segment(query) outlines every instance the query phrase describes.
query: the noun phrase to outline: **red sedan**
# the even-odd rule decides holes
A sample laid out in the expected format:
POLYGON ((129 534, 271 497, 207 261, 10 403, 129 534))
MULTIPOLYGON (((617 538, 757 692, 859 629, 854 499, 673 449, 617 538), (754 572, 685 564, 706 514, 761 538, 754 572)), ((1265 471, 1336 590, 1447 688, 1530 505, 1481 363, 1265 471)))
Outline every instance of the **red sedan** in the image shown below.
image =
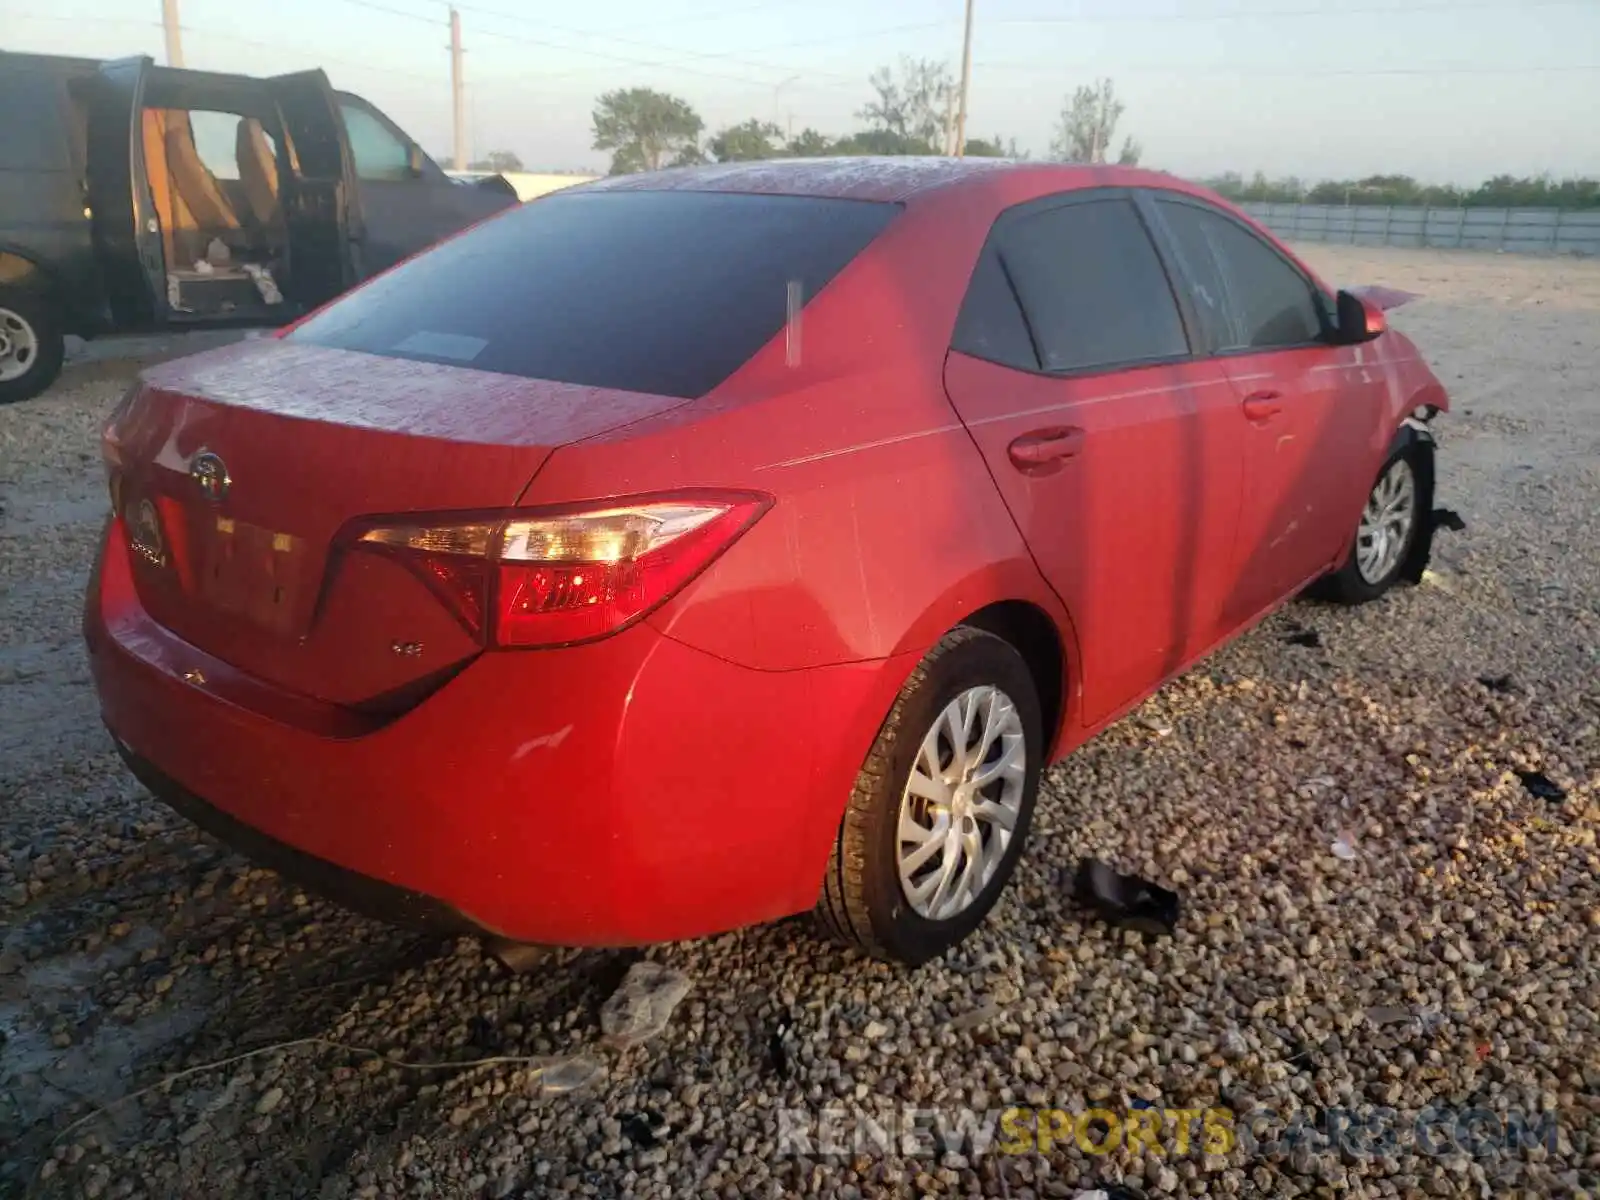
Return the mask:
POLYGON ((1344 601, 1367 601, 1419 568, 1429 538, 1434 454, 1426 423, 1448 403, 1439 382, 1374 299, 1331 289, 1261 228, 1216 197, 1162 174, 1128 169, 917 159, 738 164, 611 179, 523 205, 400 265, 282 334, 149 369, 104 433, 113 511, 88 591, 85 630, 104 718, 132 770, 159 796, 229 842, 357 908, 537 943, 608 946, 688 938, 814 909, 825 928, 871 954, 917 963, 973 931, 1006 884, 1025 843, 1041 772, 1168 680, 1313 582, 1344 601))

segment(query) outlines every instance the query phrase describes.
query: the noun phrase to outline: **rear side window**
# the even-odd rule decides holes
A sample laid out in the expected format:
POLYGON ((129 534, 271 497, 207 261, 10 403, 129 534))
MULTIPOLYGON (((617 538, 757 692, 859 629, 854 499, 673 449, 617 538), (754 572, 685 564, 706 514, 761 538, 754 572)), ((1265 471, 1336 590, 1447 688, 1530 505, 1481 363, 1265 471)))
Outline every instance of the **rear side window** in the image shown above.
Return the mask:
POLYGON ((993 245, 985 248, 978 261, 960 312, 952 342, 953 350, 1002 365, 1030 370, 1039 370, 1039 360, 1015 293, 993 245))
POLYGON ((1263 349, 1303 345, 1322 338, 1323 324, 1313 287, 1275 250, 1235 221, 1192 204, 1157 200, 1160 210, 1174 238, 1185 267, 1197 281, 1196 303, 1218 350, 1263 349), (1226 298, 1221 310, 1214 302, 1219 286, 1226 298))
POLYGON ((710 391, 777 334, 788 320, 790 283, 808 301, 877 236, 899 210, 897 205, 833 199, 679 191, 554 194, 515 209, 404 264, 334 304, 291 334, 290 340, 582 385, 690 398, 710 391))
POLYGON ((999 251, 1032 330, 1043 369, 1055 372, 1078 371, 1184 356, 1190 350, 1173 292, 1153 245, 1132 203, 1122 198, 1067 204, 1007 221, 999 228, 999 251))
POLYGON ((61 79, 53 73, 5 63, 5 54, 0 54, 0 135, 0 170, 56 171, 70 169, 69 135, 66 123, 66 92, 61 79))

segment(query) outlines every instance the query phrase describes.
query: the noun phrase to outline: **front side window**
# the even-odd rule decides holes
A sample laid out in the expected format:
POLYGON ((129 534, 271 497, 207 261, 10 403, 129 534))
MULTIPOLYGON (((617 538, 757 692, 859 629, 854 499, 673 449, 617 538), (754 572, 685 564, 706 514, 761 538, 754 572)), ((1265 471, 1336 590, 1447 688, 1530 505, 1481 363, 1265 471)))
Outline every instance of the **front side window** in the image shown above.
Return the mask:
POLYGON ((356 173, 359 179, 373 181, 403 180, 410 176, 410 147, 371 112, 360 106, 341 101, 340 108, 346 129, 356 173))
POLYGON ((1172 288, 1142 221, 1131 202, 1120 198, 1065 204, 1036 213, 1018 213, 999 230, 998 252, 1031 328, 1042 369, 1052 372, 1074 372, 1181 357, 1190 351, 1172 288))
POLYGON ((1160 200, 1156 201, 1178 247, 1178 252, 1196 285, 1195 301, 1218 350, 1268 349, 1299 346, 1321 340, 1325 330, 1314 288, 1275 250, 1232 219, 1190 203, 1160 200), (1219 285, 1226 298, 1219 312, 1216 293, 1219 285))

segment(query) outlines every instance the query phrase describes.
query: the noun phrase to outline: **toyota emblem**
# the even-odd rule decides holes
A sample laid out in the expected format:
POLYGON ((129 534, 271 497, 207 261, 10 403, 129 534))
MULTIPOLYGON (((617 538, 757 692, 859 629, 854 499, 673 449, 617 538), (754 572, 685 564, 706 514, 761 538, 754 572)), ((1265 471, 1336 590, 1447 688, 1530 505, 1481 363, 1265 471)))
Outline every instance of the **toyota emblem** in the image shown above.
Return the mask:
POLYGON ((226 465, 218 454, 202 449, 191 461, 189 473, 203 495, 214 504, 220 504, 230 490, 231 480, 226 465))

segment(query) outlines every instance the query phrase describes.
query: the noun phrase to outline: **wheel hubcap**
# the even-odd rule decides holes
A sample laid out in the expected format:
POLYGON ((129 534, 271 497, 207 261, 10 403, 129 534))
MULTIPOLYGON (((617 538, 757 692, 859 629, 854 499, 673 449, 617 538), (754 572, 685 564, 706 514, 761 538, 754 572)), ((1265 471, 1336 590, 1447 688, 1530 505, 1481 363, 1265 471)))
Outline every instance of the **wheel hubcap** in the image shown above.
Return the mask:
POLYGON ((1385 579, 1397 566, 1408 544, 1415 518, 1415 482, 1410 462, 1398 458, 1380 478, 1370 494, 1359 525, 1356 548, 1357 569, 1365 583, 1376 585, 1385 579))
POLYGON ((21 377, 32 367, 36 359, 38 347, 37 338, 31 326, 20 314, 5 308, 0 308, 0 383, 21 377))
POLYGON ((1024 729, 1013 701, 996 687, 982 686, 969 689, 946 705, 922 739, 903 793, 898 819, 897 862, 902 893, 913 909, 927 920, 949 920, 974 904, 984 893, 1004 859, 1020 817, 1027 765, 1024 729))

